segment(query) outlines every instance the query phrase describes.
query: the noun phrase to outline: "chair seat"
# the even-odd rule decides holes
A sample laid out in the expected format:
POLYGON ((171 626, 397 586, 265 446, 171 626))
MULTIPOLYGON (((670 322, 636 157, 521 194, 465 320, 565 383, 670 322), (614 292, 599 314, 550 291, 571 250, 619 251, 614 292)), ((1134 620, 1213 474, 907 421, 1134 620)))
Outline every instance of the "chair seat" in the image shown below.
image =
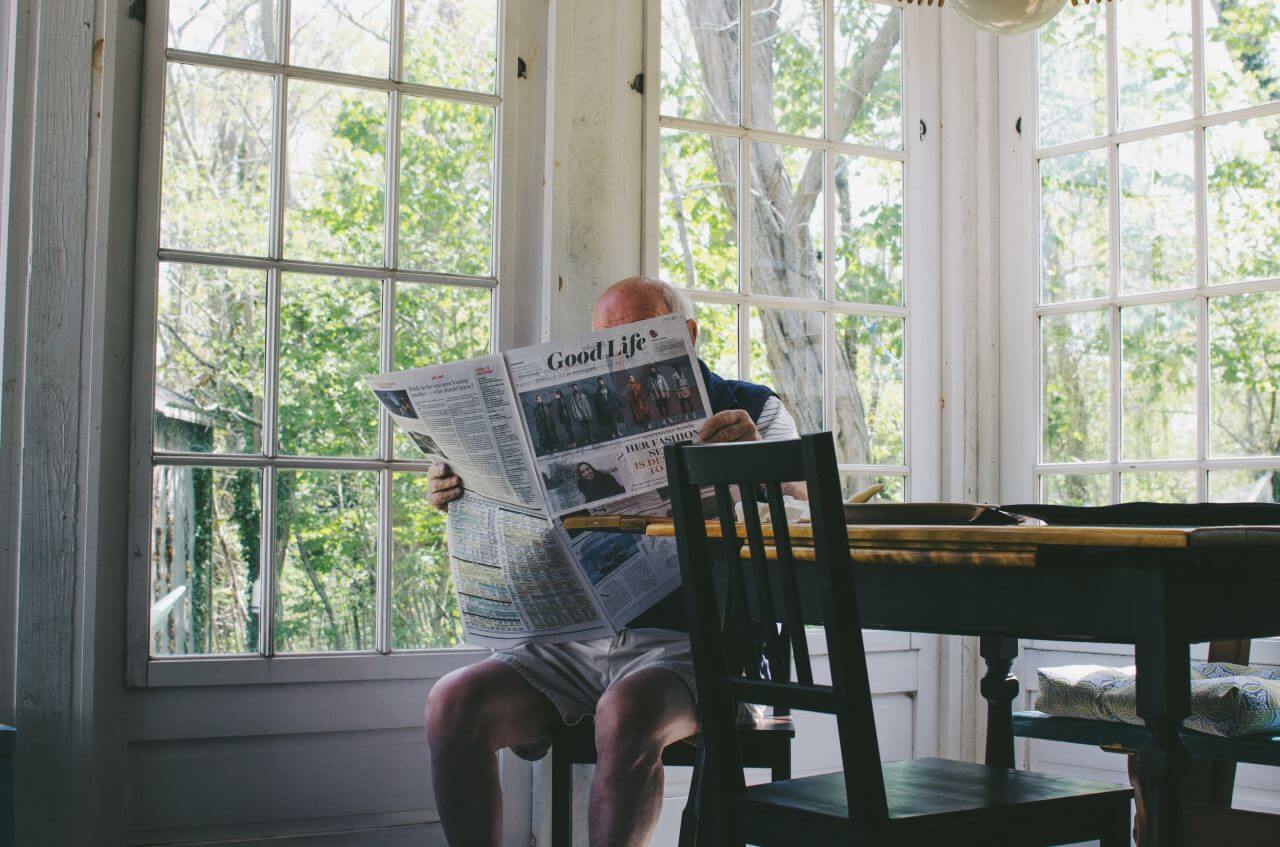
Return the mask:
MULTIPOLYGON (((1132 789, 1092 781, 1058 777, 935 758, 894 762, 883 766, 890 825, 908 839, 913 828, 925 833, 934 825, 957 826, 968 816, 978 829, 985 824, 987 833, 1013 832, 1024 838, 1035 832, 1034 819, 1037 815, 1052 814, 1061 833, 1061 824, 1077 815, 1083 829, 1097 819, 1094 815, 1116 810, 1118 804, 1129 804, 1132 789)), ((850 825, 843 772, 750 786, 739 803, 746 832, 765 834, 764 843, 784 843, 787 826, 803 824, 809 827, 825 822, 831 836, 839 839, 850 825)))
MULTIPOLYGON (((1149 734, 1145 727, 1112 721, 1053 716, 1039 711, 1023 711, 1013 713, 1013 730, 1015 736, 1070 743, 1095 745, 1123 752, 1136 752, 1146 743, 1149 734)), ((1280 734, 1266 734, 1229 738, 1201 733, 1183 728, 1181 740, 1194 758, 1280 766, 1280 734)))

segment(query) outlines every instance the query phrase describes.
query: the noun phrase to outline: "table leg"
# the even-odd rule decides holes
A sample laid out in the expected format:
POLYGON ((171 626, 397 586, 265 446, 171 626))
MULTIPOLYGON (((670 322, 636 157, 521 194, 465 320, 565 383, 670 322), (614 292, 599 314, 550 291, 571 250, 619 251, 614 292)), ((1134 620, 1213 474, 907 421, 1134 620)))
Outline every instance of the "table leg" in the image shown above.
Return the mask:
POLYGON ((1018 653, 1018 639, 984 636, 980 640, 980 653, 986 664, 987 670, 980 684, 980 691, 987 704, 987 723, 985 761, 988 766, 1014 768, 1015 764, 1012 724, 1012 705, 1019 692, 1018 680, 1011 672, 1012 664, 1018 653))
POLYGON ((1141 847, 1183 847, 1186 843, 1186 822, 1182 799, 1182 782, 1190 767, 1191 758, 1180 737, 1182 725, 1190 710, 1189 644, 1170 638, 1164 626, 1160 627, 1135 644, 1137 675, 1137 712, 1151 735, 1137 755, 1136 769, 1145 808, 1144 826, 1140 838, 1141 847))

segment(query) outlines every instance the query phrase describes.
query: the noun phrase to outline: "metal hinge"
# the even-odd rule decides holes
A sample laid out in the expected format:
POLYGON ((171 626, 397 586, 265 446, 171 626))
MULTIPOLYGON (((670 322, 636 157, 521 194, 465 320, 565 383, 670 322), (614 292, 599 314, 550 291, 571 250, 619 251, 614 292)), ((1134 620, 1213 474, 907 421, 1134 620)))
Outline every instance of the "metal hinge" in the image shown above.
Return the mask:
POLYGON ((131 0, 126 13, 128 18, 133 19, 141 23, 145 23, 146 13, 146 0, 131 0))
POLYGON ((642 72, 636 74, 628 85, 629 88, 638 93, 643 94, 644 92, 644 74, 642 72))

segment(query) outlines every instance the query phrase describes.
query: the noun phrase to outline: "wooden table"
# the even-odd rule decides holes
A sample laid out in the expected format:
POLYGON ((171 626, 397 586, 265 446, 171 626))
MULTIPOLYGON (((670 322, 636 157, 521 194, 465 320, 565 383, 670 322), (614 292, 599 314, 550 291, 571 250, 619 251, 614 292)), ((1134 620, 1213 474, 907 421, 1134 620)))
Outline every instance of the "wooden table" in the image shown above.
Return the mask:
MULTIPOLYGON (((865 628, 978 636, 986 669, 979 688, 988 705, 986 763, 1013 768, 1012 704, 1020 689, 1011 671, 1021 638, 1134 644, 1137 669, 1137 711, 1151 735, 1138 757, 1138 772, 1147 803, 1146 847, 1184 845, 1186 834, 1180 786, 1191 759, 1178 734, 1190 709, 1189 644, 1217 640, 1268 637, 1280 634, 1280 527, 1149 528, 1050 526, 932 526, 862 525, 848 527, 850 551, 858 570, 858 596, 865 628)), ((581 519, 583 526, 667 536, 675 534, 671 520, 612 516, 581 519)), ((806 609, 820 609, 821 584, 816 572, 800 586, 806 609)), ((791 527, 794 545, 812 537, 805 524, 791 527)), ((719 524, 708 522, 708 535, 719 537, 719 524)))

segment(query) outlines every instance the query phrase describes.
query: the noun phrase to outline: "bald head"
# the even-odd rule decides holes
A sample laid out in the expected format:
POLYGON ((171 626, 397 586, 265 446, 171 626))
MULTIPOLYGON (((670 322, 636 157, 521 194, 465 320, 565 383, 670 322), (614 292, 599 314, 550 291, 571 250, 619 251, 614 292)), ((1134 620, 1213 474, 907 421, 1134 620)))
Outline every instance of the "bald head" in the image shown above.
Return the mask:
POLYGON ((673 286, 660 280, 639 276, 633 276, 617 281, 604 291, 597 300, 592 314, 592 326, 595 331, 671 314, 683 313, 686 317, 691 339, 696 342, 697 328, 691 303, 685 295, 673 286))

